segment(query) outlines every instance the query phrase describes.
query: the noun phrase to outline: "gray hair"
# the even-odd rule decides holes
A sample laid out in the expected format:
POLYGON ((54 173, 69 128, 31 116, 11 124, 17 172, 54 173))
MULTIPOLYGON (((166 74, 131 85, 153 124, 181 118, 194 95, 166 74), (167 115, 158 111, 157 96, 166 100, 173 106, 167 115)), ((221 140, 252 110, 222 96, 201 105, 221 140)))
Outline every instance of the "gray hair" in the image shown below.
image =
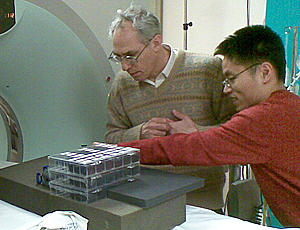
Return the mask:
POLYGON ((122 22, 127 21, 132 22, 132 26, 137 30, 140 35, 140 38, 143 43, 148 43, 155 35, 160 34, 161 34, 161 28, 160 23, 157 17, 155 16, 150 12, 140 7, 134 6, 132 3, 129 8, 128 8, 124 11, 118 10, 116 15, 109 28, 109 37, 112 38, 115 31, 118 27, 122 26, 122 22))

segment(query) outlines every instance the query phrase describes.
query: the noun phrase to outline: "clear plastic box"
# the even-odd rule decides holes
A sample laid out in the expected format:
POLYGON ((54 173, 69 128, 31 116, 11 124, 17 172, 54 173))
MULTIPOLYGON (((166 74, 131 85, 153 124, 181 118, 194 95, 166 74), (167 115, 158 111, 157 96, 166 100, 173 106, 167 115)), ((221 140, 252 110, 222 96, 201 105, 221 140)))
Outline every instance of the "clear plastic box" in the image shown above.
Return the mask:
POLYGON ((91 147, 85 147, 72 151, 68 151, 48 156, 49 166, 48 171, 50 180, 49 185, 51 191, 55 194, 81 201, 87 202, 91 202, 104 196, 106 188, 110 186, 115 185, 122 182, 135 180, 134 177, 140 174, 140 167, 139 150, 134 148, 126 147, 119 147, 115 145, 101 143, 91 147))
POLYGON ((106 191, 104 190, 98 189, 91 191, 80 191, 73 189, 60 185, 54 183, 51 180, 49 184, 51 193, 55 194, 56 195, 61 196, 65 198, 69 198, 78 201, 88 203, 101 199, 106 197, 106 191))
POLYGON ((68 151, 53 155, 48 157, 49 164, 49 168, 55 169, 55 171, 81 177, 88 177, 93 175, 102 173, 134 164, 139 163, 139 150, 134 148, 126 147, 111 147, 112 145, 109 147, 103 147, 99 144, 101 146, 97 146, 90 148, 83 148, 73 151, 68 151))
POLYGON ((50 181, 54 184, 63 186, 80 191, 90 191, 98 189, 103 189, 109 186, 114 185, 120 182, 128 180, 130 181, 134 180, 134 177, 140 174, 140 164, 136 163, 137 164, 130 165, 126 167, 116 169, 100 174, 87 177, 80 177, 68 174, 61 173, 60 171, 56 171, 56 169, 50 168, 48 169, 50 181))

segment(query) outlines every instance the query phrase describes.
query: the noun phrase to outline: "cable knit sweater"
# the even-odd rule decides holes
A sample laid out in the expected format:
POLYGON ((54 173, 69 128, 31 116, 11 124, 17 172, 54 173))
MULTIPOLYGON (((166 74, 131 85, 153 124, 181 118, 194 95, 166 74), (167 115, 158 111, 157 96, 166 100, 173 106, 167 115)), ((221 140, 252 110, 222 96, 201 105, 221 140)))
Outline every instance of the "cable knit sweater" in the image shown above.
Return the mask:
MULTIPOLYGON (((126 72, 120 72, 114 81, 108 99, 108 108, 109 116, 107 125, 106 142, 111 143, 116 143, 140 139, 140 131, 143 124, 154 117, 167 117, 173 119, 172 110, 175 109, 186 114, 194 120, 198 125, 205 126, 215 125, 228 120, 234 112, 234 107, 228 101, 223 94, 221 60, 215 57, 201 55, 179 50, 173 67, 167 79, 157 88, 145 82, 137 82, 126 72)), ((209 168, 196 166, 194 167, 175 167, 170 166, 160 166, 159 169, 163 169, 170 172, 181 173, 205 178, 205 182, 206 186, 200 191, 204 191, 208 195, 197 198, 187 197, 188 203, 208 208, 214 209, 221 208, 223 204, 222 190, 224 183, 224 171, 222 167, 213 167, 209 168)))

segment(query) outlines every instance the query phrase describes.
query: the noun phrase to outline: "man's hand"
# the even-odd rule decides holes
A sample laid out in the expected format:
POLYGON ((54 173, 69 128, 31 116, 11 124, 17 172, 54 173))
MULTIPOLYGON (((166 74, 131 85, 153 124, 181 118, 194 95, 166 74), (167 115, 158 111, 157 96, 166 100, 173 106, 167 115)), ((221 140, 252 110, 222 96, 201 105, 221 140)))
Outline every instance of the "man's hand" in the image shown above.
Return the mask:
POLYGON ((169 135, 169 133, 171 128, 170 123, 173 122, 173 121, 167 118, 153 118, 147 122, 142 126, 141 130, 140 139, 147 139, 155 137, 165 136, 169 135))
POLYGON ((193 120, 186 115, 175 110, 172 110, 173 114, 178 120, 179 121, 174 121, 168 124, 172 127, 171 128, 169 132, 170 136, 171 134, 180 133, 190 133, 198 131, 198 130, 193 120))

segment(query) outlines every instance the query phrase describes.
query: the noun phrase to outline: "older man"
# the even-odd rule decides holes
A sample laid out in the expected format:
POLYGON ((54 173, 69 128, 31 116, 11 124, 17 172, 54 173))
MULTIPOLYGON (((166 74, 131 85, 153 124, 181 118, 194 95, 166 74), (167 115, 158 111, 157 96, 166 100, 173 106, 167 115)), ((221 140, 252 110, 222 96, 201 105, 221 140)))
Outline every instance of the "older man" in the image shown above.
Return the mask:
MULTIPOLYGON (((162 39, 159 20, 147 10, 132 6, 122 12, 118 12, 109 30, 113 41, 113 50, 109 58, 110 60, 121 64, 123 69, 114 80, 108 99, 108 105, 109 119, 107 125, 106 142, 113 143, 150 138, 169 135, 176 132, 186 132, 185 124, 175 118, 172 112, 174 109, 190 116, 200 129, 205 129, 210 126, 217 125, 225 121, 235 112, 234 106, 225 99, 222 90, 222 83, 223 77, 221 69, 221 59, 211 56, 206 56, 175 49, 166 44, 162 44, 162 39)), ((169 165, 164 165, 157 168, 169 171, 197 176, 205 178, 205 187, 199 191, 195 191, 187 195, 188 203, 216 210, 221 209, 224 204, 223 199, 224 169, 220 167, 205 168, 200 166, 176 167, 169 165)))

